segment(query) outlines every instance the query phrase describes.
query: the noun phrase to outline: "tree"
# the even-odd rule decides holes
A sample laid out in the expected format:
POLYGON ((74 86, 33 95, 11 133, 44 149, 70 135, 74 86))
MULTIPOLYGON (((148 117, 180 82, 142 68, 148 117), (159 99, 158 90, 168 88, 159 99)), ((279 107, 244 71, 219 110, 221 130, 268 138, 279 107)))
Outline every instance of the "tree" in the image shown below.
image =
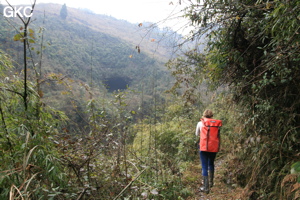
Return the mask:
MULTIPOLYGON (((29 28, 31 18, 21 17, 18 13, 18 17, 23 25, 14 37, 14 40, 23 44, 23 71, 20 73, 14 72, 13 64, 15 64, 7 54, 1 50, 0 53, 0 75, 1 79, 0 84, 0 149, 2 150, 0 154, 1 169, 0 186, 0 199, 6 199, 33 198, 46 198, 50 195, 57 195, 57 192, 52 188, 61 187, 65 187, 67 183, 61 164, 58 160, 56 151, 50 137, 55 135, 56 131, 53 125, 57 128, 62 121, 67 118, 62 117, 61 112, 54 110, 42 103, 40 93, 36 90, 38 82, 38 73, 36 73, 37 77, 31 77, 28 69, 30 68, 35 70, 34 66, 28 61, 31 60, 34 64, 32 53, 35 47, 30 46, 35 40, 34 31, 29 28), (31 81, 31 78, 36 79, 36 82, 31 81), (43 176, 43 179, 38 178, 43 176)), ((31 13, 32 13, 37 1, 33 1, 31 13)), ((7 2, 11 8, 13 7, 7 2)))
MULTIPOLYGON (((237 178, 239 182, 246 190, 245 194, 254 198, 262 197, 271 198, 278 197, 280 190, 278 186, 289 172, 291 164, 299 159, 300 139, 299 133, 300 113, 300 94, 298 89, 300 85, 300 68, 299 64, 300 56, 300 50, 299 18, 300 0, 291 1, 247 0, 239 1, 205 0, 203 1, 191 1, 190 5, 185 9, 186 16, 194 29, 189 40, 193 41, 207 35, 208 44, 205 55, 207 65, 196 65, 209 83, 216 88, 224 85, 229 86, 232 101, 237 105, 241 116, 241 127, 245 127, 242 132, 243 137, 240 142, 243 147, 238 157, 243 169, 237 169, 238 173, 237 178), (251 163, 256 162, 255 166, 251 163)), ((186 63, 194 63, 203 55, 196 49, 189 52, 197 52, 198 56, 193 53, 186 54, 186 63)))
POLYGON ((66 4, 64 4, 61 9, 60 12, 60 17, 64 20, 67 18, 68 14, 67 8, 66 4))

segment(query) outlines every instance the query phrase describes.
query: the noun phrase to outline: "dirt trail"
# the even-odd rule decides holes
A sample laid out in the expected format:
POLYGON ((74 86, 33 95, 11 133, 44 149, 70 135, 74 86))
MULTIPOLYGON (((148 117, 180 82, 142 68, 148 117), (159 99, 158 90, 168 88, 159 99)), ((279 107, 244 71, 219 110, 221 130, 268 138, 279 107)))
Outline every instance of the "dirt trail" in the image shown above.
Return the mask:
POLYGON ((194 175, 194 179, 193 179, 192 183, 190 182, 189 186, 191 190, 193 190, 194 194, 193 197, 188 198, 187 200, 237 200, 241 199, 239 197, 242 191, 242 189, 238 187, 231 180, 227 179, 224 175, 227 171, 225 163, 226 158, 218 158, 216 159, 215 168, 215 172, 214 185, 211 189, 209 194, 206 194, 199 191, 199 189, 202 185, 202 179, 200 162, 195 161, 195 165, 191 166, 189 174, 190 176, 194 175))

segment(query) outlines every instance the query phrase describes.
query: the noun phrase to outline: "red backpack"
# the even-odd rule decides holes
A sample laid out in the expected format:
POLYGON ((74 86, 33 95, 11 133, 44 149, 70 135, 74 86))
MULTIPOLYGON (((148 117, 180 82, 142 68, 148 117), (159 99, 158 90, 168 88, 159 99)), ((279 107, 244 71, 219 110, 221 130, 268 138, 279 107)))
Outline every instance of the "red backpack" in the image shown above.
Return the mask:
POLYGON ((202 118, 201 120, 203 125, 201 129, 200 136, 200 144, 199 142, 200 147, 200 151, 213 152, 218 152, 220 147, 220 127, 222 126, 222 122, 223 121, 209 118, 202 118))

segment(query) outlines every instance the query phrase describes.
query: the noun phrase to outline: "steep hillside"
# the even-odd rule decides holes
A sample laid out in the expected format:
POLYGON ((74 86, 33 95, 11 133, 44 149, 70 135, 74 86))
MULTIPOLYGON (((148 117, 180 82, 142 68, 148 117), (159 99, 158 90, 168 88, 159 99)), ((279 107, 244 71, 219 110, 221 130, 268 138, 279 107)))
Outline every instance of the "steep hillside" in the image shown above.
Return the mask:
MULTIPOLYGON (((93 30, 101 32, 109 35, 126 41, 133 47, 140 45, 143 50, 148 53, 152 53, 155 58, 163 59, 165 62, 169 50, 159 45, 159 49, 156 43, 152 42, 154 38, 154 40, 159 40, 161 37, 159 29, 153 30, 153 34, 149 35, 148 30, 145 30, 145 26, 138 26, 138 24, 133 24, 128 22, 124 20, 119 20, 111 16, 95 14, 89 10, 69 8, 68 6, 68 14, 67 21, 77 23, 81 25, 87 26, 93 30)), ((46 11, 46 14, 57 16, 61 8, 61 5, 55 4, 38 4, 36 8, 37 8, 36 13, 43 14, 39 12, 43 12, 46 11)))
MULTIPOLYGON (((163 66, 168 57, 168 50, 159 45, 154 41, 159 40, 160 30, 154 30, 155 34, 149 35, 140 27, 136 24, 132 24, 123 20, 118 20, 109 16, 94 14, 89 11, 67 7, 68 15, 64 21, 60 16, 60 10, 62 6, 57 4, 38 4, 35 9, 30 26, 31 29, 35 31, 35 44, 32 44, 34 51, 43 53, 43 59, 42 74, 46 74, 52 72, 64 74, 72 78, 81 80, 86 83, 93 83, 100 88, 103 83, 109 83, 117 77, 121 84, 113 87, 122 89, 128 85, 133 88, 137 89, 141 82, 147 83, 153 82, 152 74, 160 74, 154 79, 159 79, 166 83, 168 75, 163 66)), ((20 64, 22 61, 21 46, 20 42, 13 41, 13 37, 22 25, 20 20, 16 18, 5 18, 1 15, 1 43, 0 47, 15 58, 20 64)), ((38 60, 37 56, 34 60, 38 60)))

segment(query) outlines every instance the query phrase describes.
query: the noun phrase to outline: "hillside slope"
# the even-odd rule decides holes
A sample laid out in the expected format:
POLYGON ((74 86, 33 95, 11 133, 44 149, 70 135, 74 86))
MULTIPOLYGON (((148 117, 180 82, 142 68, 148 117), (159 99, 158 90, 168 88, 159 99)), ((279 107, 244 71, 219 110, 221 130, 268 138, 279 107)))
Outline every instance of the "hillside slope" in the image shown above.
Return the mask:
MULTIPOLYGON (((153 39, 158 40, 162 36, 158 35, 162 32, 158 29, 153 30, 154 33, 150 35, 144 26, 138 26, 138 24, 133 24, 126 21, 117 19, 111 16, 96 14, 88 10, 81 9, 77 9, 68 7, 68 14, 67 21, 74 22, 88 27, 96 31, 101 32, 120 39, 126 41, 133 46, 140 45, 142 49, 148 53, 153 53, 156 58, 163 59, 165 62, 168 55, 169 50, 161 46, 157 47, 157 44, 153 43, 153 39)), ((36 13, 44 12, 45 11, 51 15, 58 15, 62 5, 54 4, 38 4, 36 8, 36 13)), ((150 23, 146 23, 149 25, 150 23)))
MULTIPOLYGON (((94 82, 94 84, 100 87, 104 83, 116 78, 120 79, 127 85, 136 89, 140 82, 146 83, 154 80, 150 75, 158 70, 162 72, 156 73, 160 75, 155 78, 161 83, 166 82, 168 75, 163 66, 168 58, 168 49, 157 45, 154 41, 160 37, 160 30, 155 30, 157 34, 151 36, 146 34, 141 27, 123 20, 118 20, 109 16, 95 14, 85 10, 72 8, 68 8, 68 16, 66 20, 61 19, 60 14, 61 5, 57 4, 38 4, 36 5, 30 26, 35 32, 35 44, 31 44, 35 51, 39 53, 43 50, 43 59, 42 74, 46 74, 52 72, 64 74, 72 78, 81 80, 86 83, 94 82), (41 48, 41 42, 43 47, 41 48)), ((22 63, 21 43, 13 41, 13 37, 22 25, 20 19, 6 19, 2 15, 0 21, 2 28, 0 32, 1 36, 1 43, 0 47, 12 56, 18 63, 22 63)), ((125 88, 124 84, 121 86, 116 86, 116 88, 125 88)), ((37 56, 34 60, 38 60, 37 56)))

